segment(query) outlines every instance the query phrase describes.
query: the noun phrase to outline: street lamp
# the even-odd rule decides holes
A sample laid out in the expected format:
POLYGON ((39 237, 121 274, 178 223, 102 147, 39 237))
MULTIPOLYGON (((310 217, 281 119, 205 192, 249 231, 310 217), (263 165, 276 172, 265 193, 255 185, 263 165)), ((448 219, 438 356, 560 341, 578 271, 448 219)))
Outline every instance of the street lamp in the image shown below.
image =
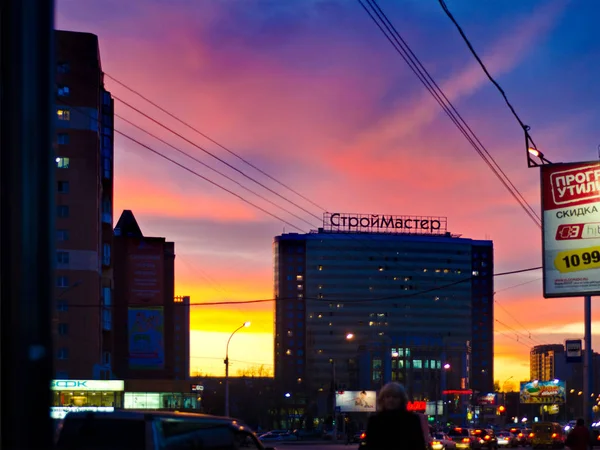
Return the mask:
POLYGON ((541 165, 548 164, 553 164, 548 160, 546 159, 543 153, 533 146, 529 146, 527 149, 527 155, 528 167, 537 167, 541 165), (541 164, 537 162, 534 158, 537 158, 541 163, 541 164))
POLYGON ((505 386, 508 382, 509 381, 515 377, 513 376, 511 376, 505 380, 501 386, 502 387, 500 387, 502 391, 506 392, 505 386))
POLYGON ((224 361, 226 373, 225 374, 225 416, 229 416, 229 411, 230 413, 229 406, 229 362, 228 351, 230 342, 235 333, 243 328, 251 326, 251 322, 244 322, 244 323, 232 332, 227 342, 226 349, 226 356, 224 361))

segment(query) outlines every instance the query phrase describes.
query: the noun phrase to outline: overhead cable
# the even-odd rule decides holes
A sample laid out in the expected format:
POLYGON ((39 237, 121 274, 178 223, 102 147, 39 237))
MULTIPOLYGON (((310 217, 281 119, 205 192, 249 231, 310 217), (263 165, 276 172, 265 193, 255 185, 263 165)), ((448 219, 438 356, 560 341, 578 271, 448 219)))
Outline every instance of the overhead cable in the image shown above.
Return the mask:
POLYGON ((359 3, 410 68, 424 86, 471 145, 526 213, 534 222, 541 229, 541 220, 538 214, 526 200, 492 156, 451 102, 411 49, 385 14, 374 0, 365 1, 371 7, 370 11, 362 0, 358 0, 359 3))
POLYGON ((221 148, 247 165, 291 192, 312 205, 321 210, 326 210, 307 197, 291 187, 269 174, 265 171, 241 156, 237 153, 217 141, 183 120, 173 113, 167 110, 138 91, 132 88, 109 74, 105 72, 104 74, 113 81, 134 94, 177 121, 198 134, 221 148))

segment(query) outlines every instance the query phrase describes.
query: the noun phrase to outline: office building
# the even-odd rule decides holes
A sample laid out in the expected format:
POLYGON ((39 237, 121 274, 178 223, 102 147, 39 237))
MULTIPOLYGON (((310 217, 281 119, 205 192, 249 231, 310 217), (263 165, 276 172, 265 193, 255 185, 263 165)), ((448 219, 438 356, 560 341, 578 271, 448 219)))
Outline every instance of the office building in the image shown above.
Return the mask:
POLYGON ((329 391, 332 386, 350 390, 377 387, 389 377, 412 385, 412 398, 436 396, 442 384, 451 389, 471 389, 482 392, 493 392, 493 243, 454 236, 446 230, 446 218, 433 217, 352 215, 326 213, 323 228, 308 234, 287 233, 276 237, 274 241, 275 293, 275 378, 287 389, 311 393, 329 391), (356 373, 364 364, 365 353, 370 356, 368 377, 356 373), (426 391, 437 384, 436 392, 426 391))
POLYGON ((161 380, 189 378, 189 298, 174 297, 174 273, 175 253, 174 244, 161 237, 148 237, 144 236, 131 210, 124 210, 114 230, 114 253, 115 259, 114 294, 114 346, 115 350, 114 367, 116 376, 125 379, 150 379, 161 380))
POLYGON ((532 348, 530 352, 530 380, 549 381, 557 378, 565 380, 566 375, 566 358, 564 344, 552 344, 550 345, 539 345, 532 348))
POLYGON ((113 184, 113 101, 110 93, 105 90, 97 36, 87 33, 56 31, 56 140, 55 147, 56 169, 56 253, 57 263, 55 301, 53 317, 55 379, 111 379, 111 345, 112 319, 111 314, 113 262, 112 258, 113 184))

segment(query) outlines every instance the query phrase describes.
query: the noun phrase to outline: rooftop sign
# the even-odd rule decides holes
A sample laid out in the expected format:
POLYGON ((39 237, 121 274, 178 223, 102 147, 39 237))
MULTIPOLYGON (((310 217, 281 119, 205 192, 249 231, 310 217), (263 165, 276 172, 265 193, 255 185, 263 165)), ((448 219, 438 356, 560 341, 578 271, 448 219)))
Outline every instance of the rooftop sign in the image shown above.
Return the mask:
POLYGON ((346 232, 361 233, 383 233, 406 234, 435 235, 444 235, 447 231, 447 217, 425 216, 406 216, 367 214, 337 213, 331 213, 325 212, 323 218, 323 230, 327 232, 348 233, 346 232))

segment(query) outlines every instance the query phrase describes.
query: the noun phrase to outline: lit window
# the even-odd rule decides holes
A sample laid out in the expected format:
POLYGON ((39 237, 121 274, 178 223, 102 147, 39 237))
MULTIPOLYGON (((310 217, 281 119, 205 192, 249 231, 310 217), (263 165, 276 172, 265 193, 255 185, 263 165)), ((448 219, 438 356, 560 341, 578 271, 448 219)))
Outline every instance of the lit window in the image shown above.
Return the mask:
POLYGON ((62 108, 57 110, 57 114, 58 120, 65 121, 69 121, 70 119, 70 111, 67 109, 62 108))
POLYGON ((57 157, 55 160, 57 168, 62 169, 70 168, 69 167, 69 162, 70 162, 69 158, 61 157, 57 157))
POLYGON ((417 369, 421 369, 422 367, 422 360, 413 360, 413 368, 417 369))
POLYGON ((319 271, 322 271, 323 270, 323 266, 321 265, 319 265, 318 268, 319 271))
POLYGON ((302 284, 298 284, 297 287, 298 290, 302 290, 303 289, 303 285, 302 284))
POLYGON ((59 86, 57 92, 58 96, 61 97, 65 97, 69 96, 70 92, 70 90, 68 86, 59 86))
POLYGON ((293 353, 291 349, 287 349, 286 351, 286 355, 292 355, 292 353, 293 353))
POLYGON ((290 337, 294 336, 293 335, 293 331, 292 330, 288 330, 287 332, 287 336, 290 337))
POLYGON ((301 275, 297 275, 296 278, 297 281, 301 281, 303 280, 303 276, 301 275))
POLYGON ((479 271, 474 270, 473 272, 472 270, 472 274, 473 276, 477 276, 479 275, 479 271))

